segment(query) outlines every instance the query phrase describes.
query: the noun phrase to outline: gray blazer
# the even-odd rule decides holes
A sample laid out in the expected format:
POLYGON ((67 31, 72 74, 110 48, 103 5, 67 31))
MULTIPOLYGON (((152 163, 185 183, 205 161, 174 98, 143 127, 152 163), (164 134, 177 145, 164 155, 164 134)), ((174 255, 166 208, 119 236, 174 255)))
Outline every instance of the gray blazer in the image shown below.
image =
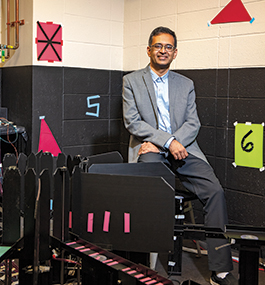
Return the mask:
POLYGON ((200 127, 200 122, 197 113, 195 99, 195 94, 193 81, 177 73, 170 71, 168 80, 169 88, 169 95, 170 117, 172 134, 159 130, 158 115, 155 91, 152 79, 149 64, 147 67, 124 76, 123 81, 123 114, 125 127, 131 135, 129 145, 129 162, 137 162, 138 156, 138 151, 142 142, 146 141, 151 142, 162 149, 169 138, 173 136, 186 148, 187 152, 207 161, 204 155, 197 144, 196 140, 200 127))

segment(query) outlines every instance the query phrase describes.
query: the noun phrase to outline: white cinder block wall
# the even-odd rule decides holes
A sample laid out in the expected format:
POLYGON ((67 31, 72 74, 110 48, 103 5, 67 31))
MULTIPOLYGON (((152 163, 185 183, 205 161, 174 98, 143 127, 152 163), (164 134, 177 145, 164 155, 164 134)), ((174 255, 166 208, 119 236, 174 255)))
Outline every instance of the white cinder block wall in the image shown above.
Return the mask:
MULTIPOLYGON (((20 47, 10 59, 0 66, 40 65, 49 66, 64 66, 116 70, 134 70, 145 66, 149 62, 146 52, 147 40, 152 29, 160 25, 165 25, 175 30, 178 38, 178 45, 179 55, 171 67, 176 69, 240 68, 247 67, 265 67, 265 0, 242 0, 248 11, 255 20, 252 24, 248 22, 207 26, 207 21, 211 20, 230 0, 166 0, 162 1, 156 0, 103 0, 99 1, 85 0, 20 0, 20 19, 25 19, 25 25, 20 27, 20 47), (63 53, 62 62, 49 63, 45 61, 38 61, 35 42, 37 27, 36 21, 44 22, 49 21, 63 25, 63 53)), ((4 20, 2 20, 1 39, 3 44, 6 40, 4 20)), ((5 17, 5 1, 3 1, 1 18, 5 17)))
MULTIPOLYGON (((16 66, 29 65, 52 66, 62 66, 116 70, 123 70, 123 33, 124 11, 124 0, 102 0, 98 1, 86 0, 20 0, 20 19, 25 19, 25 25, 20 27, 20 47, 14 54, 11 59, 0 66, 16 66), (50 21, 56 24, 62 24, 63 28, 63 49, 62 62, 49 63, 46 61, 38 61, 35 40, 37 33, 37 21, 44 22, 50 21)), ((5 27, 2 20, 2 42, 6 43, 5 27)), ((2 9, 1 16, 6 17, 6 8, 2 9)))
MULTIPOLYGON (((62 24, 63 28, 63 59, 61 63, 55 63, 55 65, 64 66, 117 70, 122 70, 123 66, 123 32, 124 10, 124 0, 102 0, 98 1, 86 0, 78 0, 74 1, 68 0, 34 0, 33 19, 33 34, 36 35, 37 28, 36 24, 37 20, 41 22, 52 21, 57 24, 62 24)), ((37 61, 36 49, 34 46, 33 53, 33 65, 49 65, 45 61, 37 61)))
POLYGON ((124 29, 124 70, 133 70, 144 66, 148 63, 148 59, 146 55, 146 48, 148 37, 153 28, 164 25, 175 30, 178 38, 178 56, 171 68, 178 69, 197 69, 220 68, 265 67, 265 1, 251 0, 242 0, 251 17, 255 17, 255 21, 251 24, 247 22, 207 26, 207 21, 212 20, 223 7, 229 3, 229 0, 165 0, 162 2, 158 0, 125 0, 124 29))

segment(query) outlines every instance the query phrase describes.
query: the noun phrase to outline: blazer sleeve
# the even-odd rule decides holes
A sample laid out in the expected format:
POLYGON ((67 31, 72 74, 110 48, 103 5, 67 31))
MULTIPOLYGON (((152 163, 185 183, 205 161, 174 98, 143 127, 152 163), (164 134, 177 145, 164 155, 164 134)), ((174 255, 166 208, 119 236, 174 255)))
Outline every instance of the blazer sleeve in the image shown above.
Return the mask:
POLYGON ((141 142, 147 141, 151 142, 162 149, 167 141, 172 135, 163 131, 158 129, 158 124, 152 103, 147 93, 146 87, 143 84, 143 80, 138 78, 132 78, 132 76, 124 76, 123 81, 123 115, 125 128, 129 131, 129 133, 137 138, 141 142))

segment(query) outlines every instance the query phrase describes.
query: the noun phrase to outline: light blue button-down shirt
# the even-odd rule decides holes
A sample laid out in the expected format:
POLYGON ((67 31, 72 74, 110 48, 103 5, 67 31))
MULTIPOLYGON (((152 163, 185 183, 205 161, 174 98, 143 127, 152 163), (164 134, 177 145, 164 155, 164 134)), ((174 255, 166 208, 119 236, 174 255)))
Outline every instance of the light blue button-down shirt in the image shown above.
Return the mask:
MULTIPOLYGON (((160 129, 171 134, 172 133, 171 129, 170 118, 169 110, 170 110, 169 104, 168 85, 168 78, 169 72, 168 72, 160 78, 156 73, 151 70, 151 73, 154 85, 155 92, 157 101, 157 105, 159 121, 159 129, 160 129)), ((166 143, 163 147, 168 148, 174 137, 171 137, 166 143)))

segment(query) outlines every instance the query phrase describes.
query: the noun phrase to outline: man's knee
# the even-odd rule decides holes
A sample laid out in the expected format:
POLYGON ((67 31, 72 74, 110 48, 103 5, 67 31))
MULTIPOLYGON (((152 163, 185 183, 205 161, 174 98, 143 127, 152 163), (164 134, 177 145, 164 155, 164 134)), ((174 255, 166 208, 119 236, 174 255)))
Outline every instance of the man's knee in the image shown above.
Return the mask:
POLYGON ((149 152, 150 153, 141 154, 138 159, 139 164, 140 163, 143 162, 159 162, 168 163, 168 161, 166 159, 163 155, 159 153, 149 152))

